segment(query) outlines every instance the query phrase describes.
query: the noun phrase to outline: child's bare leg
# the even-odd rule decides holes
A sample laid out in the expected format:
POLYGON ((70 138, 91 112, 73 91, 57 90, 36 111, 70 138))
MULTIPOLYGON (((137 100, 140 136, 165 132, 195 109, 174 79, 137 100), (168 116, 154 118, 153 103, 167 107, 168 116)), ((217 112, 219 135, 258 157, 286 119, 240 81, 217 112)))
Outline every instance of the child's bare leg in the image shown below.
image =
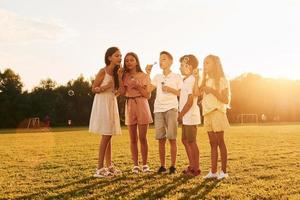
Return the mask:
POLYGON ((99 149, 98 165, 98 169, 99 169, 103 168, 104 164, 104 157, 106 153, 106 151, 108 144, 110 141, 112 136, 106 135, 102 135, 102 136, 99 149))
POLYGON ((159 139, 159 153, 161 166, 165 167, 165 150, 166 138, 162 138, 164 139, 159 139))
POLYGON ((177 144, 176 139, 169 139, 170 145, 171 162, 171 166, 175 166, 176 162, 177 152, 177 144))
POLYGON ((148 153, 148 149, 147 134, 148 124, 143 124, 145 125, 138 125, 139 133, 139 137, 141 148, 141 152, 143 165, 147 165, 148 153))
POLYGON ((128 127, 130 138, 130 146, 131 150, 132 158, 133 161, 135 166, 138 166, 138 140, 137 129, 137 125, 129 125, 128 127))
POLYGON ((211 169, 212 173, 216 173, 217 171, 218 152, 218 146, 217 135, 213 132, 208 132, 209 139, 211 148, 211 169))
POLYGON ((191 150, 192 160, 193 166, 192 166, 194 170, 198 170, 199 168, 199 151, 198 146, 195 140, 194 142, 190 142, 189 145, 191 150))
POLYGON ((189 166, 192 167, 193 166, 192 159, 191 150, 187 140, 186 139, 182 139, 182 142, 185 148, 189 162, 189 166))
POLYGON ((106 151, 105 154, 106 166, 108 167, 112 165, 112 156, 111 151, 112 153, 111 146, 112 141, 110 140, 107 145, 106 151))
POLYGON ((223 172, 226 173, 227 163, 227 150, 224 139, 224 132, 222 131, 223 132, 219 132, 217 133, 218 145, 220 150, 221 158, 221 167, 223 172))

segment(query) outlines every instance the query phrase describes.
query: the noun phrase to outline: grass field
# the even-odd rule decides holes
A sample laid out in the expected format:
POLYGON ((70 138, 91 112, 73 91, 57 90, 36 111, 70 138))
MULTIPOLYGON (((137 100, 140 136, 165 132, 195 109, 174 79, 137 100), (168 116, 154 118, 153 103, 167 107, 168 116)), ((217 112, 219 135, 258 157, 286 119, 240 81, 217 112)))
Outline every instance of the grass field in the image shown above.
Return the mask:
MULTIPOLYGON (((225 133, 228 151, 228 171, 231 177, 223 181, 205 180, 201 178, 208 172, 210 164, 210 150, 207 136, 201 126, 198 131, 198 141, 201 155, 200 164, 202 171, 202 176, 195 178, 188 178, 179 173, 172 175, 159 175, 155 173, 137 175, 130 173, 132 165, 129 147, 129 138, 127 129, 123 129, 123 136, 113 137, 113 161, 123 171, 123 175, 109 179, 92 178, 97 164, 97 159, 99 135, 89 134, 85 129, 75 130, 77 129, 53 132, 16 133, 12 134, 4 133, 0 134, 0 199, 130 199, 300 199, 300 125, 294 125, 267 126, 233 126, 225 133)), ((151 128, 148 135, 149 147, 149 166, 156 170, 159 165, 157 143, 154 139, 154 132, 151 128)), ((183 146, 179 139, 177 168, 179 172, 186 166, 187 160, 183 146)), ((170 157, 168 152, 167 162, 170 157)))

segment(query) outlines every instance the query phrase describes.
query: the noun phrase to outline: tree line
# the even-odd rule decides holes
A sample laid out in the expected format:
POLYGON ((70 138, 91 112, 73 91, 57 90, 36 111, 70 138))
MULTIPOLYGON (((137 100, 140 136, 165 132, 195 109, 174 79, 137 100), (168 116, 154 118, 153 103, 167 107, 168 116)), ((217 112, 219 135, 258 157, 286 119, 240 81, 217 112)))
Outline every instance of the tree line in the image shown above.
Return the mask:
MULTIPOLYGON (((64 126, 68 125, 68 120, 72 120, 72 126, 87 126, 88 124, 94 95, 91 91, 91 87, 93 80, 87 80, 81 75, 76 79, 68 81, 66 85, 59 85, 51 79, 41 80, 39 85, 33 88, 32 92, 23 91, 23 84, 20 76, 11 69, 5 69, 2 73, 0 70, 0 128, 23 128, 27 126, 29 117, 39 117, 42 123, 46 117, 50 119, 51 126, 64 126)), ((240 76, 230 81, 231 89, 231 104, 227 114, 230 122, 240 122, 240 118, 241 114, 253 114, 257 115, 259 121, 263 120, 268 122, 275 121, 293 122, 300 121, 300 80, 285 80, 264 78, 256 74, 248 73, 240 76)), ((124 125, 125 97, 118 97, 118 103, 121 121, 124 125)), ((155 97, 155 89, 149 99, 149 103, 152 113, 155 97)), ((245 121, 254 122, 251 118, 245 121)))

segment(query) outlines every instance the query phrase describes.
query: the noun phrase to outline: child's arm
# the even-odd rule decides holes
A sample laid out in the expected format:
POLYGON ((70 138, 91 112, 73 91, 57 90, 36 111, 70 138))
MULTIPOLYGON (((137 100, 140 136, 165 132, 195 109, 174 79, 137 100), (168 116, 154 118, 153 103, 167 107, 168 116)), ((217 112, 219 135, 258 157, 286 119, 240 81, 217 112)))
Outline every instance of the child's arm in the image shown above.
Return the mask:
MULTIPOLYGON (((152 91, 156 89, 156 86, 152 84, 151 83, 150 73, 147 72, 148 77, 149 75, 150 82, 147 86, 147 92, 151 94, 152 91)), ((154 79, 155 81, 155 78, 154 79)))
POLYGON ((178 121, 181 122, 184 115, 189 111, 193 104, 193 97, 194 97, 191 93, 188 97, 187 101, 184 106, 182 110, 179 114, 178 117, 178 121))
POLYGON ((92 85, 92 92, 95 93, 99 93, 100 91, 100 86, 102 83, 104 79, 105 74, 105 70, 103 69, 101 69, 96 76, 96 77, 92 85))
POLYGON ((150 83, 147 87, 147 92, 151 93, 155 88, 156 90, 156 87, 150 83))
POLYGON ((148 99, 151 97, 151 92, 148 91, 147 86, 137 85, 137 87, 136 87, 142 95, 144 97, 148 99))
POLYGON ((105 74, 105 70, 103 69, 101 69, 97 75, 95 80, 92 86, 92 92, 96 93, 100 93, 103 92, 108 89, 112 87, 114 83, 110 82, 109 83, 105 85, 100 87, 100 86, 102 83, 104 79, 105 74))
POLYGON ((171 93, 177 96, 180 96, 180 90, 177 90, 168 86, 162 86, 162 91, 166 92, 171 93))
POLYGON ((203 95, 202 87, 203 89, 202 84, 203 86, 203 80, 201 81, 201 85, 199 86, 200 77, 199 74, 199 69, 194 69, 193 71, 193 75, 195 78, 195 82, 193 88, 193 95, 195 96, 199 96, 201 99, 203 95))
POLYGON ((113 86, 113 81, 112 81, 107 84, 101 87, 100 86, 100 91, 103 92, 107 90, 108 89, 112 88, 113 86))
POLYGON ((225 104, 228 104, 229 102, 229 88, 226 88, 220 91, 220 92, 212 88, 208 87, 203 87, 203 91, 206 93, 210 93, 214 95, 218 100, 225 104))
POLYGON ((196 96, 201 96, 202 94, 200 87, 198 85, 199 83, 199 79, 197 78, 196 77, 195 82, 193 88, 193 95, 196 96))
MULTIPOLYGON (((150 81, 151 80, 150 76, 153 65, 150 65, 148 64, 145 69, 146 73, 149 77, 150 81)), ((155 88, 156 90, 156 86, 150 83, 150 84, 147 85, 147 92, 151 94, 151 93, 155 88)))
POLYGON ((147 75, 142 77, 142 80, 138 81, 134 80, 133 83, 135 88, 140 92, 142 97, 144 97, 148 99, 151 97, 151 92, 149 92, 148 88, 150 84, 150 88, 151 86, 151 80, 149 76, 147 75))

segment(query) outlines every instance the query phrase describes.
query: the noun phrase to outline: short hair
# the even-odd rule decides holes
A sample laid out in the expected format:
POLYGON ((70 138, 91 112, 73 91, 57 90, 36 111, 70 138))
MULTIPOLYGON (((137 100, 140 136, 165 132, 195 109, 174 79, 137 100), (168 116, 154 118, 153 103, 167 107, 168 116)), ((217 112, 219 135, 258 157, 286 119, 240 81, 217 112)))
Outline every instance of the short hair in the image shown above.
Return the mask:
POLYGON ((161 50, 160 55, 164 54, 167 55, 173 62, 173 57, 169 52, 165 51, 162 51, 161 50))
POLYGON ((196 69, 197 68, 199 63, 197 58, 195 58, 197 57, 191 54, 187 55, 185 55, 180 58, 179 61, 181 62, 186 61, 186 64, 190 65, 194 68, 192 69, 196 69))

